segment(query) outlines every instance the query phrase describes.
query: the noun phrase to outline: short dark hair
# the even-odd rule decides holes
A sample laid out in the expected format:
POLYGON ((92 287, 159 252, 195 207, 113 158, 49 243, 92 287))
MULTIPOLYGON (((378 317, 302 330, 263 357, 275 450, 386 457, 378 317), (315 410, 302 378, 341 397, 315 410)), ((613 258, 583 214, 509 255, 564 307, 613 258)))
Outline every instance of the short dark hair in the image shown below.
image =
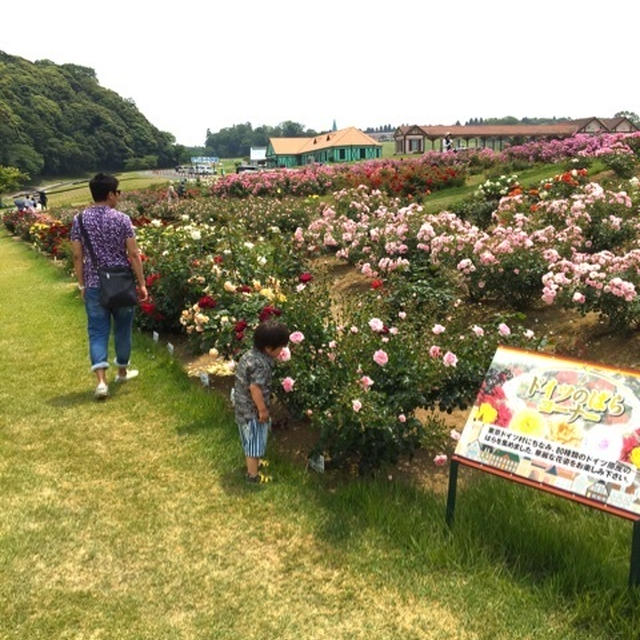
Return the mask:
POLYGON ((100 202, 105 201, 109 193, 117 191, 119 182, 118 179, 111 175, 102 173, 97 173, 89 183, 89 186, 94 202, 100 202))
POLYGON ((287 346, 289 339, 289 331, 285 324, 273 322, 262 322, 255 330, 253 339, 254 345, 258 350, 263 351, 267 347, 274 348, 287 346))

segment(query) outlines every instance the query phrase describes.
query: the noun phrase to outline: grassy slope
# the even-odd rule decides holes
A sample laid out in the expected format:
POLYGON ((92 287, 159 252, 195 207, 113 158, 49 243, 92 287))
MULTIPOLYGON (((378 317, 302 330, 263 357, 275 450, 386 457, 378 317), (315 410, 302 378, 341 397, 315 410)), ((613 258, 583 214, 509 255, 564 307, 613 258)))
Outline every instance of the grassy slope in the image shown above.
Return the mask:
MULTIPOLYGON (((92 201, 87 181, 81 184, 64 186, 53 189, 48 198, 48 206, 53 207, 70 206, 68 207, 85 206, 92 201)), ((166 183, 168 179, 165 177, 142 174, 138 172, 127 172, 116 175, 120 181, 120 188, 124 191, 130 191, 143 189, 152 185, 166 183)))

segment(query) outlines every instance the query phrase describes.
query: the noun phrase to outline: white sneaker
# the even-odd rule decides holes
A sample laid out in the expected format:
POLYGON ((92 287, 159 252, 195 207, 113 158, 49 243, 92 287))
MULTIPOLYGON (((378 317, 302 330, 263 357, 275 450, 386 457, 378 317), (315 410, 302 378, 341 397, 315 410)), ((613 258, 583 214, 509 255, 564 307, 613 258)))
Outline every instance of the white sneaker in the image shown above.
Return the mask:
POLYGON ((106 398, 108 395, 108 385, 104 382, 100 382, 97 386, 95 390, 95 394, 94 394, 96 398, 101 399, 106 398))
POLYGON ((139 371, 134 369, 129 369, 131 370, 127 370, 127 372, 125 376, 117 375, 116 376, 114 380, 116 383, 121 382, 127 381, 135 378, 139 375, 139 371))

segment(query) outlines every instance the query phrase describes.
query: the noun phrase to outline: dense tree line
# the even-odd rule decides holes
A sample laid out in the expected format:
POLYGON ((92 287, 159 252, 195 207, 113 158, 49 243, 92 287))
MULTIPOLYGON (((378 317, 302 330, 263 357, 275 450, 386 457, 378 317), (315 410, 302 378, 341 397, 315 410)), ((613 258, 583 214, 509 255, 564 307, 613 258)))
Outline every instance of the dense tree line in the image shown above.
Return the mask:
POLYGON ((72 64, 57 65, 49 60, 29 61, 0 51, 0 164, 14 166, 34 177, 43 174, 52 175, 75 174, 97 169, 120 170, 132 164, 151 166, 170 166, 177 162, 182 149, 171 134, 157 129, 139 112, 133 101, 121 98, 117 93, 100 86, 93 69, 72 64))
POLYGON ((381 126, 373 127, 368 127, 363 131, 366 133, 381 133, 394 132, 396 128, 390 124, 386 124, 381 126))
POLYGON ((555 124, 559 124, 571 120, 567 117, 563 117, 557 118, 554 116, 550 118, 540 117, 541 118, 531 117, 524 117, 520 119, 510 116, 507 116, 499 118, 494 117, 492 118, 472 118, 465 122, 465 126, 500 125, 532 125, 555 124))
POLYGON ((311 137, 319 134, 313 129, 305 129, 304 125, 291 121, 284 121, 276 126, 262 125, 254 129, 250 122, 242 124, 236 124, 214 133, 208 129, 205 143, 206 155, 210 155, 224 158, 243 157, 249 155, 251 147, 266 147, 270 137, 311 137))

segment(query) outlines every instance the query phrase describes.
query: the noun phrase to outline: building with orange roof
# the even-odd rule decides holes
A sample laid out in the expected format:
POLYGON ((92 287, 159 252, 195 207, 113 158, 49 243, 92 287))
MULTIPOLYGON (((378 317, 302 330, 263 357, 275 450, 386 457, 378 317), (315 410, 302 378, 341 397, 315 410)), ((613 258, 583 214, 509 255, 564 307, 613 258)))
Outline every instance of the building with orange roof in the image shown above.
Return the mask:
POLYGON ((272 166, 285 167, 301 166, 312 163, 347 162, 380 158, 382 154, 382 145, 372 138, 355 127, 349 127, 341 130, 327 132, 313 137, 283 138, 270 137, 266 153, 267 163, 272 166))
POLYGON ((566 138, 578 134, 616 133, 637 131, 638 127, 626 117, 612 118, 600 118, 592 117, 552 124, 528 125, 512 124, 500 125, 453 125, 449 126, 439 125, 415 125, 398 127, 394 134, 395 154, 422 153, 430 150, 443 151, 445 136, 450 136, 454 148, 488 148, 501 151, 506 144, 519 144, 530 140, 566 138))

